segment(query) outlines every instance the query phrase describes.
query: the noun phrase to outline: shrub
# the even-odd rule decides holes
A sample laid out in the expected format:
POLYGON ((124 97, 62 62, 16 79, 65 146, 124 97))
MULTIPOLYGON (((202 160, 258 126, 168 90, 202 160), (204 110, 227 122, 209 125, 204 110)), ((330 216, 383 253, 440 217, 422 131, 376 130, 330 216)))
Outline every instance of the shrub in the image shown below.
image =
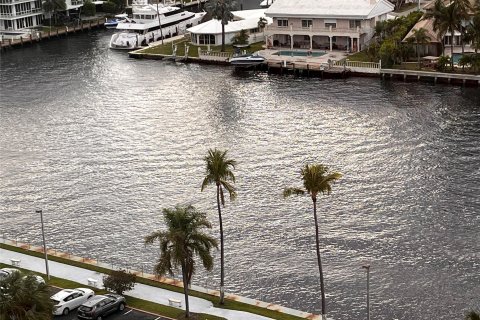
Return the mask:
POLYGON ((104 276, 103 281, 105 289, 116 293, 121 295, 123 292, 132 290, 136 282, 136 278, 135 274, 126 272, 125 270, 113 270, 108 276, 104 276))
POLYGON ((83 7, 83 13, 87 16, 94 16, 96 13, 96 8, 95 4, 91 1, 90 0, 86 0, 83 7))
POLYGON ((107 13, 116 13, 116 4, 114 2, 108 1, 109 2, 104 2, 102 6, 103 11, 107 13))
POLYGON ((436 67, 438 71, 442 72, 446 71, 448 65, 450 65, 450 57, 448 56, 441 56, 438 60, 437 65, 436 67))

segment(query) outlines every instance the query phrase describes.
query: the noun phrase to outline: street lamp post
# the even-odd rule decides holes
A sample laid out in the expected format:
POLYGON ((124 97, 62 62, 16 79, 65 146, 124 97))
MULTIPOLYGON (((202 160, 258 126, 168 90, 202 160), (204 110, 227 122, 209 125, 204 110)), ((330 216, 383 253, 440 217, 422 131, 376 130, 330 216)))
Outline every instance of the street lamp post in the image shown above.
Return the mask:
POLYGON ((46 269, 47 279, 50 280, 50 277, 48 265, 48 258, 46 246, 44 231, 43 214, 42 210, 36 210, 36 213, 39 213, 41 218, 41 227, 42 231, 43 245, 45 256, 45 261, 46 269))
POLYGON ((367 320, 370 320, 370 309, 369 292, 369 281, 370 265, 365 265, 361 267, 365 269, 366 269, 367 273, 367 320))

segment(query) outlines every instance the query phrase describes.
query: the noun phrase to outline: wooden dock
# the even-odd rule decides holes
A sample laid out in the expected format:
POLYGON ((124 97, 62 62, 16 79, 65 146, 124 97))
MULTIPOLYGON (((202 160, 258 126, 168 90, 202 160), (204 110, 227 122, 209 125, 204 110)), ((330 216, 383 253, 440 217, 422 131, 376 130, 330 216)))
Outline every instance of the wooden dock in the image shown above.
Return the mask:
POLYGON ((268 60, 264 68, 270 73, 286 74, 290 74, 296 76, 316 77, 325 78, 346 78, 349 74, 349 70, 343 67, 330 66, 326 63, 319 63, 303 61, 286 61, 268 60))
POLYGON ((72 27, 67 26, 53 29, 48 31, 41 31, 35 32, 28 34, 28 37, 21 37, 18 39, 3 39, 3 41, 0 41, 0 51, 35 43, 45 40, 57 38, 78 32, 88 31, 96 28, 103 27, 105 20, 104 18, 100 18, 102 19, 90 20, 83 22, 78 25, 70 26, 72 27))

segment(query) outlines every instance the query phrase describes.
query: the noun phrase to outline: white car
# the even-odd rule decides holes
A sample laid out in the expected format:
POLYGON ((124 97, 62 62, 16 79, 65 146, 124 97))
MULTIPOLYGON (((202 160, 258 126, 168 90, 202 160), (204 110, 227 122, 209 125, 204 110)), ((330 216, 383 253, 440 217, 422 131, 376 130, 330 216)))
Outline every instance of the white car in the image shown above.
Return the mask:
POLYGON ((78 307, 84 303, 89 299, 94 296, 93 290, 86 288, 78 288, 74 289, 64 289, 55 294, 50 298, 54 304, 53 315, 66 315, 72 310, 78 307))
POLYGON ((20 272, 20 270, 13 268, 3 268, 1 269, 0 270, 0 280, 8 278, 9 276, 15 272, 20 272))

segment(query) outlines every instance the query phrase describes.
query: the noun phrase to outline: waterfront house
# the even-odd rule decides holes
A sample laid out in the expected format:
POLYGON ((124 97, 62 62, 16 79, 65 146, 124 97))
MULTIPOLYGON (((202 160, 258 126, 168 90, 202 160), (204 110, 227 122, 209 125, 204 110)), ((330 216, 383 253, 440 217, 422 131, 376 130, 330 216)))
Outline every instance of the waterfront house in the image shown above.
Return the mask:
POLYGON ((315 49, 359 51, 368 45, 374 34, 376 23, 387 19, 387 14, 393 11, 394 7, 388 0, 276 0, 266 11, 265 15, 273 19, 273 23, 265 29, 267 47, 286 47, 292 49, 315 49))
MULTIPOLYGON (((42 25, 45 15, 48 19, 49 14, 44 12, 42 8, 42 0, 0 0, 0 32, 5 35, 14 37, 16 33, 19 35, 28 31, 27 29, 36 27, 42 25)), ((65 0, 67 8, 66 14, 74 13, 78 15, 80 6, 83 6, 83 0, 65 0)))
MULTIPOLYGON (((257 9, 253 10, 232 11, 234 19, 225 26, 225 43, 230 45, 233 41, 235 36, 239 34, 244 29, 249 36, 248 41, 250 43, 264 41, 263 29, 259 27, 259 21, 261 17, 265 17, 265 9, 257 9)), ((206 22, 187 29, 191 34, 192 43, 199 45, 220 45, 222 41, 222 29, 221 20, 213 19, 206 22)), ((266 22, 272 22, 268 18, 266 22)))
MULTIPOLYGON (((438 56, 442 55, 442 44, 448 52, 448 54, 451 54, 450 50, 450 46, 453 41, 454 53, 458 53, 461 52, 461 33, 459 30, 455 30, 453 34, 449 31, 443 36, 437 31, 433 31, 433 19, 425 19, 421 18, 414 26, 401 42, 407 42, 414 34, 414 30, 424 29, 429 39, 428 43, 419 46, 420 55, 425 55, 438 56)), ((433 9, 435 0, 424 6, 424 10, 428 12, 433 9)), ((471 48, 469 43, 465 43, 465 52, 472 52, 475 51, 471 48)), ((450 5, 450 0, 444 0, 443 2, 445 6, 450 5)), ((469 21, 461 21, 464 27, 468 25, 469 21)), ((475 0, 470 0, 471 5, 474 6, 475 0)), ((473 10, 471 13, 471 18, 473 18, 473 10)), ((416 50, 416 45, 413 49, 416 50)))
POLYGON ((18 30, 37 26, 42 24, 43 17, 42 2, 41 0, 0 0, 0 32, 7 34, 18 30))

